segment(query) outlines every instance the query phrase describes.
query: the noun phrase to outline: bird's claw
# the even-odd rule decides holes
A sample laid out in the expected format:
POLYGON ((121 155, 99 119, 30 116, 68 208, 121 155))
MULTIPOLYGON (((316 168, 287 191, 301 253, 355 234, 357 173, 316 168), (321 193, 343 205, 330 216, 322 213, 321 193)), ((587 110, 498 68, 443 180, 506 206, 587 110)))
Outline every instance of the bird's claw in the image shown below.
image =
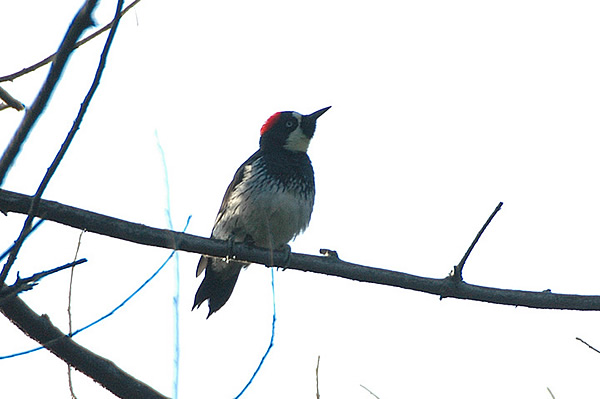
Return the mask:
POLYGON ((286 270, 289 265, 291 258, 291 249, 290 245, 286 244, 281 248, 282 252, 284 252, 284 257, 281 268, 284 272, 286 270))
POLYGON ((227 240, 228 244, 228 248, 226 258, 225 256, 225 260, 228 264, 235 256, 234 255, 234 248, 235 240, 233 236, 227 240))
POLYGON ((339 257, 337 251, 328 249, 321 248, 319 252, 326 257, 333 258, 331 259, 339 260, 339 257))

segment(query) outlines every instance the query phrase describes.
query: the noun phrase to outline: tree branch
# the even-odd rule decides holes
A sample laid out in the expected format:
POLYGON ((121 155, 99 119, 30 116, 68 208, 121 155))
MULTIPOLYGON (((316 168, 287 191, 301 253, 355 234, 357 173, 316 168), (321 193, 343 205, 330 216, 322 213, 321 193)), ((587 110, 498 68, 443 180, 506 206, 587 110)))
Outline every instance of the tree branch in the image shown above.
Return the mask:
POLYGON ((74 48, 76 42, 82 32, 93 24, 91 14, 96 5, 97 0, 88 0, 77 13, 72 22, 57 52, 47 77, 38 95, 24 117, 11 140, 0 159, 0 187, 8 171, 18 154, 31 129, 45 108, 52 93, 61 76, 67 61, 74 48))
POLYGON ((0 311, 18 327, 24 333, 44 346, 58 357, 93 379, 115 395, 122 398, 150 398, 165 399, 166 397, 122 370, 111 361, 92 352, 80 345, 64 334, 61 330, 54 326, 46 315, 39 316, 18 297, 13 297, 0 302, 0 311))
MULTIPOLYGON (((54 53, 35 64, 34 64, 17 72, 4 76, 0 77, 0 82, 8 81, 12 81, 15 79, 25 75, 36 70, 41 67, 53 61, 57 55, 57 53, 54 53)), ((100 35, 112 27, 115 22, 116 22, 117 18, 114 18, 113 20, 95 32, 91 34, 85 38, 79 41, 74 45, 73 49, 76 49, 100 35)), ((141 1, 142 0, 136 0, 122 10, 119 14, 119 18, 121 17, 141 1)))
MULTIPOLYGON (((403 288, 437 295, 443 298, 451 297, 507 305, 549 309, 600 310, 600 296, 556 294, 548 291, 538 292, 503 289, 473 285, 448 277, 439 279, 422 277, 395 271, 365 266, 343 261, 333 256, 317 256, 294 253, 290 254, 286 263, 287 253, 284 251, 272 251, 243 244, 236 244, 233 249, 234 256, 238 259, 254 263, 330 275, 363 282, 367 282, 403 288)), ((230 252, 229 242, 225 241, 210 239, 163 229, 153 228, 50 201, 42 200, 35 216, 79 229, 85 229, 91 232, 140 244, 220 257, 226 257, 230 252)), ((31 197, 0 189, 0 210, 7 212, 28 213, 31 197)))
POLYGON ((360 387, 362 387, 364 389, 374 397, 377 399, 378 399, 380 398, 376 395, 369 389, 365 386, 361 384, 360 383, 360 387))
POLYGON ((582 339, 578 337, 576 339, 584 344, 594 351, 598 353, 600 353, 600 350, 597 349, 582 339))
MULTIPOLYGON (((64 142, 47 172, 34 197, 30 197, 28 215, 18 238, 10 251, 9 257, 0 274, 0 311, 27 335, 34 339, 67 363, 90 377, 116 395, 123 398, 166 398, 150 387, 137 380, 117 367, 113 362, 99 356, 79 345, 52 324, 47 316, 40 316, 35 313, 19 298, 15 296, 21 288, 26 289, 38 279, 53 271, 39 273, 25 280, 18 279, 13 287, 6 286, 4 282, 23 242, 32 229, 32 223, 44 190, 61 161, 76 133, 92 97, 98 87, 109 49, 115 34, 124 0, 119 0, 109 35, 105 44, 93 82, 82 104, 76 119, 64 142)), ((0 161, 0 185, 18 154, 34 123, 42 113, 72 51, 78 38, 85 29, 93 24, 91 14, 98 0, 88 0, 79 11, 72 22, 56 54, 47 78, 31 108, 26 114, 0 161)))
POLYGON ((1 87, 0 88, 0 99, 3 103, 0 102, 0 110, 2 110, 6 108, 13 108, 19 111, 25 110, 24 109, 24 105, 13 97, 5 90, 1 87))
POLYGON ((319 369, 320 359, 320 355, 318 355, 317 363, 316 368, 316 399, 320 399, 319 384, 319 369))
POLYGON ((100 83, 100 81, 106 62, 109 51, 118 26, 119 17, 123 4, 123 0, 119 0, 117 6, 115 18, 115 22, 112 26, 101 55, 99 63, 91 86, 82 103, 76 118, 61 147, 47 171, 34 196, 28 216, 20 233, 9 255, 9 257, 0 274, 0 286, 3 285, 10 270, 25 239, 30 232, 33 221, 34 214, 42 195, 45 190, 67 151, 78 130, 89 105, 100 83))
POLYGON ((463 269, 467 259, 470 255, 475 246, 479 240, 483 233, 494 217, 499 211, 504 203, 500 202, 484 224, 478 233, 465 254, 457 266, 454 267, 453 271, 451 276, 456 280, 462 281, 463 279, 462 275, 463 269))
POLYGON ((71 268, 87 261, 87 259, 76 260, 70 263, 48 270, 42 272, 36 273, 29 277, 21 278, 17 275, 17 280, 13 285, 5 286, 0 292, 0 303, 9 297, 18 295, 21 292, 30 290, 43 278, 47 276, 63 270, 67 268, 71 268))

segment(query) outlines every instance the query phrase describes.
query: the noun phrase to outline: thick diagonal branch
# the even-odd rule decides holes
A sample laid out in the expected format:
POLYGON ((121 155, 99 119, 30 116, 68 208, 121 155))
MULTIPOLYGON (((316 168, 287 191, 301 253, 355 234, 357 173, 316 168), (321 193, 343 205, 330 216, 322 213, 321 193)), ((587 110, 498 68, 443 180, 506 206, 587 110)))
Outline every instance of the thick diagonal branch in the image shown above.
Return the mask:
MULTIPOLYGON (((438 279, 421 277, 400 272, 355 264, 330 256, 316 256, 294 253, 287 258, 286 252, 276 252, 244 245, 236 245, 233 252, 237 259, 267 265, 283 266, 287 268, 335 276, 360 281, 398 287, 437 295, 443 298, 449 297, 509 305, 551 309, 600 310, 600 296, 567 295, 548 292, 538 292, 502 289, 474 285, 455 280, 450 277, 438 279)), ((230 254, 230 248, 227 241, 214 240, 164 229, 159 229, 68 206, 52 201, 42 200, 35 216, 79 229, 140 244, 220 257, 225 257, 230 254)), ((0 210, 6 212, 28 213, 31 197, 0 189, 0 210)))
POLYGON ((78 344, 53 325, 47 316, 39 316, 18 297, 13 297, 0 302, 0 311, 27 335, 41 344, 57 356, 78 370, 89 376, 117 396, 123 398, 148 398, 165 399, 166 397, 122 370, 111 361, 92 352, 78 344))

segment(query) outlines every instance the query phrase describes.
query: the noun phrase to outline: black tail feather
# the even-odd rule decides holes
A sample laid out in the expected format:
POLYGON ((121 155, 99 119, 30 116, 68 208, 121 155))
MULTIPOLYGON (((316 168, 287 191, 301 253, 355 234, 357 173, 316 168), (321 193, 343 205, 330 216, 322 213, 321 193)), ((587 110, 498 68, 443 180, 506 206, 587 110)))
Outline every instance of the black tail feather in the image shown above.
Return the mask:
POLYGON ((240 272, 244 264, 237 262, 226 262, 220 259, 213 258, 209 258, 206 266, 204 278, 196 294, 194 304, 192 309, 198 308, 204 301, 208 300, 209 310, 207 318, 222 307, 228 300, 232 293, 238 278, 240 272))

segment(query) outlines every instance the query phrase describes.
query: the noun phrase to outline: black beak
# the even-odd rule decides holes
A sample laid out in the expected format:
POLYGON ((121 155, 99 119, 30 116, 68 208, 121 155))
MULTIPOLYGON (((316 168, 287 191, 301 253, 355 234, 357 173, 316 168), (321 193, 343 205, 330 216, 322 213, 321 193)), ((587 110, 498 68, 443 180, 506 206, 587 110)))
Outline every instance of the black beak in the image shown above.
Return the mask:
POLYGON ((305 118, 307 118, 312 121, 316 121, 317 117, 318 118, 331 108, 331 106, 328 106, 313 113, 309 115, 306 115, 305 118))
POLYGON ((301 124, 302 131, 308 138, 312 138, 314 134, 316 126, 316 120, 323 114, 331 107, 327 107, 305 116, 303 116, 301 124))

